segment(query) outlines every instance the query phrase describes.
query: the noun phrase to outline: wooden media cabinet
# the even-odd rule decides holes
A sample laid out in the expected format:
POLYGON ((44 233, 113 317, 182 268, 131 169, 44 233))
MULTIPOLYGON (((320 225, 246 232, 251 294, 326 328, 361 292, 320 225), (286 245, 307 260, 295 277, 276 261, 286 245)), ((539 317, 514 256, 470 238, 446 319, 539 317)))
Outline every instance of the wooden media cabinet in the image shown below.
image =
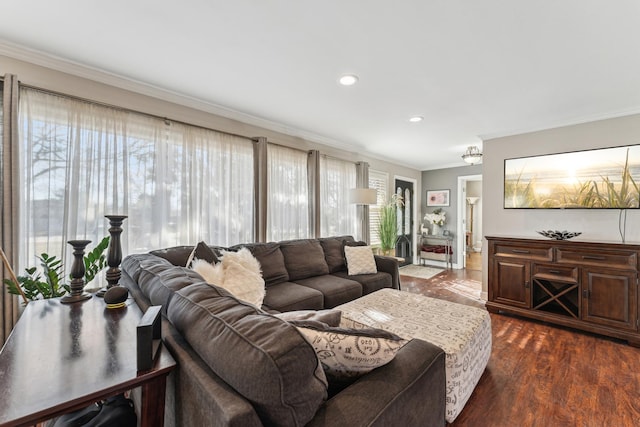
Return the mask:
POLYGON ((632 345, 640 347, 640 334, 638 310, 638 283, 640 245, 591 242, 548 240, 504 237, 486 237, 488 242, 488 299, 486 306, 489 311, 509 313, 626 340, 632 345))

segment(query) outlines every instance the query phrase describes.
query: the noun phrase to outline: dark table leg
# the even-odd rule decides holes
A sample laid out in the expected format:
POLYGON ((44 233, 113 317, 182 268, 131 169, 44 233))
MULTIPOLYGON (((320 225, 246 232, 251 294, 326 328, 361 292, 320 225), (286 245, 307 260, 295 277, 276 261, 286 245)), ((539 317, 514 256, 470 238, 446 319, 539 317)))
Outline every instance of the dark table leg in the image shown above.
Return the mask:
POLYGON ((162 375, 144 383, 141 387, 141 403, 140 414, 141 418, 140 427, 163 427, 164 419, 165 407, 166 375, 162 375))

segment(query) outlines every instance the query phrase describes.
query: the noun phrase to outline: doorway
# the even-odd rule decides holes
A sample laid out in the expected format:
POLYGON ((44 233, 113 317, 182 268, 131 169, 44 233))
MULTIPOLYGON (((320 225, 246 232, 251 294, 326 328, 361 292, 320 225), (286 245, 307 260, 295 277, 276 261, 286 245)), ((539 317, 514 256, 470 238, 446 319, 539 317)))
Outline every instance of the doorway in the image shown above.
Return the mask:
POLYGON ((400 266, 408 265, 413 263, 414 253, 414 234, 413 230, 414 224, 414 212, 415 204, 414 191, 415 183, 408 180, 395 177, 395 193, 402 198, 403 202, 402 206, 397 207, 397 216, 398 238, 396 245, 396 256, 404 259, 404 261, 400 262, 400 266))
POLYGON ((458 263, 465 269, 474 270, 482 270, 482 254, 481 256, 483 234, 482 229, 482 175, 458 176, 458 192, 459 196, 458 205, 458 248, 457 255, 458 259, 463 261, 458 263))

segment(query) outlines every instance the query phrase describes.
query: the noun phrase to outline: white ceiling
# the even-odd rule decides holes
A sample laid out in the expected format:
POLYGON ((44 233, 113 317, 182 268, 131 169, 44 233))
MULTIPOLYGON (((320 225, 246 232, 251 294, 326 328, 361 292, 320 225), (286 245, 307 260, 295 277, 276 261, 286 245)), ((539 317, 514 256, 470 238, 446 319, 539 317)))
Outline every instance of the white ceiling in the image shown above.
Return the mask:
POLYGON ((310 139, 407 165, 421 170, 462 165, 461 155, 468 145, 482 145, 482 139, 640 112, 640 2, 636 0, 327 0, 320 1, 294 0, 125 0, 97 1, 79 0, 16 0, 3 4, 0 16, 0 40, 224 107, 240 120, 253 118, 306 135, 310 139), (336 83, 342 73, 355 73, 361 78, 357 86, 343 87, 336 83), (412 114, 426 117, 418 124, 407 122, 412 114))

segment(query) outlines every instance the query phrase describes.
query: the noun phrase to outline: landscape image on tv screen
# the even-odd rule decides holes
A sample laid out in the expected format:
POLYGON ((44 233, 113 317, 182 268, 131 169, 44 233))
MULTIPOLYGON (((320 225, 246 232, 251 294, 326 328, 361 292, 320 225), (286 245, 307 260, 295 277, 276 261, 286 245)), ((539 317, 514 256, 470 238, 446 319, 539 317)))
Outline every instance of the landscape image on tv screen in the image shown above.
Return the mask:
POLYGON ((627 146, 511 159, 505 159, 504 194, 504 208, 589 209, 616 209, 639 208, 640 162, 640 145, 627 146))

